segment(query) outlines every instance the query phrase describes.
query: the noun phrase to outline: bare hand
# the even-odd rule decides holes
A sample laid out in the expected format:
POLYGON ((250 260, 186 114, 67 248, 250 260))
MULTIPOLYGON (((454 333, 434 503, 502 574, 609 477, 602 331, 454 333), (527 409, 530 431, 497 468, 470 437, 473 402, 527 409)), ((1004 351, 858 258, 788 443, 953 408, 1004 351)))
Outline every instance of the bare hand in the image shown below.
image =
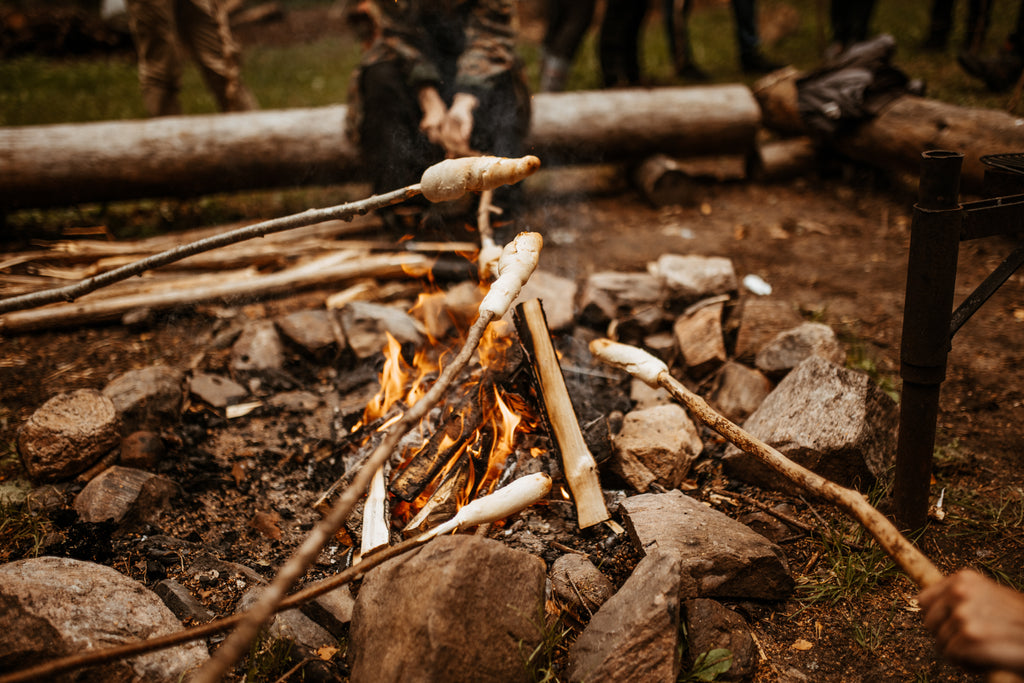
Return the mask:
POLYGON ((420 129, 434 145, 444 146, 442 132, 448 113, 444 102, 435 88, 431 87, 424 87, 418 92, 418 97, 423 116, 420 123, 420 129))
POLYGON ((459 157, 468 156, 474 153, 469 146, 474 123, 473 113, 479 103, 475 96, 465 93, 457 93, 441 127, 441 143, 450 157, 459 157))
POLYGON ((955 663, 989 669, 1009 670, 1024 676, 1024 594, 1000 585, 976 572, 969 570, 963 570, 920 592, 917 600, 924 609, 924 625, 935 635, 942 653, 955 663))

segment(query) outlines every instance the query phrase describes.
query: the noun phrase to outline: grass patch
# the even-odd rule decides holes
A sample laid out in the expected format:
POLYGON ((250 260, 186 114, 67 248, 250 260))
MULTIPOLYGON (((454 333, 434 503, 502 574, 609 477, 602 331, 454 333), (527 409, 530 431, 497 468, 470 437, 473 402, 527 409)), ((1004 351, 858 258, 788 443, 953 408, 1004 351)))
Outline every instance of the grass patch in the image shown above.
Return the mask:
POLYGON ((49 519, 30 510, 28 505, 24 503, 0 504, 0 562, 39 556, 45 538, 52 526, 49 519))

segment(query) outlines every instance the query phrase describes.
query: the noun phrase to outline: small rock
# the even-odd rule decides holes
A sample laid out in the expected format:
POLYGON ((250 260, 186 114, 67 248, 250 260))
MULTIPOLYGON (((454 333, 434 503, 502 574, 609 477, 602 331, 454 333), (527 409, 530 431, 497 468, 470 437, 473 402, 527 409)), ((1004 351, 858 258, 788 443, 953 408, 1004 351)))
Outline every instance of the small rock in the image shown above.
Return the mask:
POLYGON ((184 396, 182 388, 183 375, 181 371, 160 365, 156 365, 126 372, 113 380, 103 389, 103 394, 111 399, 122 421, 124 429, 130 432, 138 429, 155 427, 164 422, 176 422, 179 418, 184 396))
POLYGON ((734 292, 738 290, 738 281, 732 260, 724 257, 711 257, 692 255, 664 254, 656 262, 649 265, 649 271, 660 280, 669 293, 671 300, 682 303, 692 303, 701 299, 734 292))
POLYGON ((757 368, 768 375, 778 377, 787 373, 811 355, 816 355, 836 364, 843 364, 845 360, 845 352, 831 327, 820 323, 807 322, 780 333, 764 346, 757 354, 755 362, 757 368))
POLYGON ((708 400, 720 413, 734 422, 741 423, 758 408, 772 390, 772 383, 763 373, 733 361, 728 361, 720 369, 711 385, 708 400))
POLYGON ((70 477, 85 470, 116 446, 120 438, 120 422, 113 401, 96 390, 82 389, 52 397, 33 414, 18 431, 18 451, 29 474, 34 480, 51 480, 70 477))
POLYGON ((214 407, 221 408, 242 402, 249 394, 248 390, 230 379, 217 375, 198 372, 193 375, 190 385, 190 392, 201 400, 214 407))
POLYGON ((702 378, 722 365, 727 359, 722 326, 723 302, 702 307, 690 314, 679 317, 672 328, 689 375, 696 379, 702 378))
POLYGON ((679 620, 680 562, 672 553, 654 548, 637 566, 620 590, 604 604, 569 649, 568 680, 576 681, 616 683, 658 681, 676 681, 679 671, 678 644, 679 620))
POLYGON ((658 278, 646 273, 599 272, 588 277, 582 289, 580 297, 580 319, 584 322, 598 325, 630 317, 638 311, 646 309, 654 309, 661 311, 666 296, 661 282, 658 278))
POLYGON ((351 621, 355 605, 355 601, 351 593, 351 588, 347 583, 312 600, 301 607, 303 613, 328 631, 338 639, 347 634, 348 625, 351 621))
POLYGON ((163 579, 154 586, 154 591, 179 620, 187 624, 199 624, 208 622, 216 618, 216 614, 208 609, 194 597, 190 591, 179 583, 171 579, 163 579))
POLYGON ((455 535, 436 539, 419 549, 404 554, 368 571, 358 593, 350 631, 351 679, 364 682, 409 680, 488 683, 530 681, 523 659, 540 641, 546 567, 540 558, 504 547, 503 543, 473 535, 455 535))
POLYGON ((788 597, 792 591, 794 582, 781 549, 760 535, 720 512, 702 504, 679 491, 675 490, 660 494, 644 494, 627 498, 621 504, 626 528, 638 549, 648 553, 653 546, 675 553, 681 564, 681 598, 718 597, 776 600, 788 597))
MULTIPOLYGON (((276 613, 265 627, 269 636, 275 639, 292 643, 299 647, 303 654, 307 654, 327 646, 334 646, 338 643, 334 636, 321 626, 308 617, 298 607, 276 613)), ((244 612, 251 608, 256 602, 264 589, 262 586, 255 586, 246 591, 239 601, 236 612, 244 612)))
POLYGON ((575 316, 574 305, 577 293, 576 283, 572 280, 538 269, 530 277, 522 289, 517 301, 524 301, 536 298, 541 301, 548 327, 551 331, 559 331, 571 328, 575 323, 575 316))
POLYGON ((750 628, 742 617, 714 600, 704 599, 686 600, 682 605, 682 615, 687 627, 686 631, 690 655, 694 656, 717 649, 727 649, 732 655, 732 664, 728 671, 718 676, 717 680, 741 681, 754 674, 757 668, 757 651, 750 628))
POLYGON ((268 399, 267 404, 271 407, 294 413, 309 413, 314 411, 322 402, 319 396, 307 391, 298 390, 276 394, 268 399))
POLYGON ((801 324, 802 319, 796 309, 789 303, 775 299, 745 298, 738 312, 737 333, 734 355, 737 361, 753 361, 756 355, 764 345, 778 334, 801 324))
MULTIPOLYGON (((743 425, 746 431, 779 451, 788 458, 843 486, 866 487, 893 465, 900 408, 866 374, 844 368, 817 356, 810 356, 785 377, 743 425)), ((785 478, 731 444, 722 456, 726 471, 732 476, 757 485, 785 490, 793 487, 785 478)))
POLYGON ((89 523, 97 523, 110 520, 116 523, 129 522, 147 522, 156 516, 179 491, 177 484, 167 478, 140 470, 119 466, 114 466, 105 470, 90 481, 76 497, 73 505, 82 520, 89 523))
POLYGON ((554 594, 571 607, 579 615, 591 614, 602 606, 615 592, 613 584, 586 556, 575 553, 567 553, 556 560, 552 565, 550 572, 550 579, 554 594))
POLYGON ((164 444, 159 434, 149 431, 137 431, 129 434, 121 440, 120 464, 126 467, 142 470, 151 470, 155 468, 163 457, 166 451, 164 444))
POLYGON ((283 369, 284 363, 284 347, 273 321, 261 320, 247 326, 232 347, 231 369, 242 376, 256 376, 283 369))
POLYGON ((669 391, 661 387, 652 387, 642 380, 632 377, 630 385, 630 398, 633 404, 634 410, 641 410, 656 406, 674 403, 674 399, 669 391))
POLYGON ((656 482, 667 488, 676 488, 682 483, 696 458, 704 447, 696 428, 683 407, 673 403, 631 412, 625 416, 622 428, 614 439, 615 453, 612 468, 638 491, 646 491, 652 483, 656 482))
POLYGON ((362 301, 354 301, 346 304, 340 310, 341 323, 350 347, 357 358, 364 359, 381 353, 387 344, 386 334, 390 333, 400 344, 410 344, 418 348, 425 342, 425 335, 418 321, 407 313, 394 307, 362 301))
POLYGON ((288 339, 311 355, 318 356, 335 344, 337 340, 330 321, 331 312, 321 309, 299 311, 288 315, 277 320, 277 325, 282 334, 288 339))
MULTIPOLYGON (((42 557, 11 562, 0 567, 0 670, 9 671, 82 651, 116 646, 182 630, 181 623, 154 593, 141 584, 108 567, 67 558, 42 557)), ((206 645, 196 641, 126 659, 121 659, 89 668, 88 680, 117 681, 145 681, 175 683, 184 679, 208 659, 206 645)))

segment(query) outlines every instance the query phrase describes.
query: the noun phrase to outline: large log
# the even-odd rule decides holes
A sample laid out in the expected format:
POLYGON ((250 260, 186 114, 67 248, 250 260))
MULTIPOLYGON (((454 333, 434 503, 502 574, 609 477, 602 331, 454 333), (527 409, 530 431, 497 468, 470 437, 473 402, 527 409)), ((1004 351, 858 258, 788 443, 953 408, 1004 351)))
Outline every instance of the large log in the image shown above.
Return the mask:
MULTIPOLYGON (((1024 151, 1024 119, 999 110, 965 107, 933 99, 904 94, 886 105, 878 115, 832 141, 836 149, 849 158, 884 169, 917 176, 920 170, 921 154, 933 150, 949 150, 964 153, 964 159, 961 181, 962 189, 971 192, 981 192, 985 168, 979 159, 985 155, 1024 151)), ((787 133, 808 132, 802 125, 797 107, 796 70, 771 75, 754 85, 755 94, 762 107, 765 127, 787 133)))
MULTIPOLYGON (((220 192, 363 181, 368 176, 357 152, 343 135, 346 105, 327 107, 90 123, 0 128, 0 210, 165 196, 187 197, 220 192)), ((712 86, 539 94, 533 97, 533 117, 527 145, 545 164, 614 162, 639 159, 657 152, 678 156, 751 152, 762 115, 750 89, 742 85, 712 86)))

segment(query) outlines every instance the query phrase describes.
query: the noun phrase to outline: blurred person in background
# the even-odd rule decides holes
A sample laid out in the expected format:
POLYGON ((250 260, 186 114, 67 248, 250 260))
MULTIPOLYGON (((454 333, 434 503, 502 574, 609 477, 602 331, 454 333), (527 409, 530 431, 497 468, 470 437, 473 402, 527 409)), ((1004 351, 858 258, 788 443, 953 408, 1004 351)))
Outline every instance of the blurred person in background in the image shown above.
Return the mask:
MULTIPOLYGON (((931 8, 928 35, 922 47, 927 50, 941 51, 946 49, 953 28, 956 0, 933 0, 931 8)), ((961 51, 977 53, 985 39, 990 22, 994 0, 969 0, 966 22, 961 51)))
POLYGON ((574 60, 579 47, 592 22, 596 0, 547 0, 547 25, 542 45, 543 51, 541 67, 540 92, 558 92, 564 90, 574 60))
MULTIPOLYGON (((356 145, 371 176, 375 194, 418 183, 424 169, 444 159, 479 154, 513 157, 521 156, 530 118, 529 91, 516 49, 516 0, 362 0, 349 12, 348 19, 362 39, 365 50, 350 84, 346 134, 356 145)), ((445 218, 440 207, 433 207, 404 218, 404 208, 380 212, 387 228, 401 234, 415 228, 444 228, 445 218)), ((503 210, 514 209, 520 188, 513 186, 495 190, 495 204, 503 210)))
POLYGON ((998 52, 992 56, 984 56, 976 52, 961 52, 956 59, 966 73, 984 82, 987 88, 994 92, 1003 92, 1010 89, 1021 77, 1024 66, 1024 0, 1022 0, 1018 8, 1015 28, 998 52))
POLYGON ((218 5, 216 0, 126 0, 129 23, 138 55, 139 78, 144 106, 150 117, 182 114, 179 96, 182 67, 181 49, 187 51, 196 63, 204 81, 222 111, 245 111, 257 108, 256 100, 242 82, 240 71, 240 50, 231 33, 226 14, 218 5))

